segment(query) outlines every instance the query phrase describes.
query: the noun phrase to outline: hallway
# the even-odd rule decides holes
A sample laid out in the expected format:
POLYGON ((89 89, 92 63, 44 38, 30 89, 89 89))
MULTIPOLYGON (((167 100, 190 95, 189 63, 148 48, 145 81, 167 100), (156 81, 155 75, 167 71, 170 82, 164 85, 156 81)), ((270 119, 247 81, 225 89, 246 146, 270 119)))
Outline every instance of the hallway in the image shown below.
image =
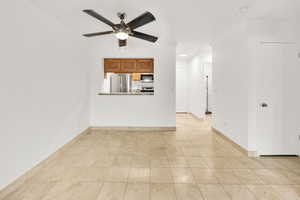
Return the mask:
POLYGON ((10 192, 0 199, 5 200, 122 200, 244 200, 295 200, 300 199, 300 158, 265 158, 253 159, 249 158, 221 137, 214 133, 211 129, 211 119, 201 121, 188 114, 177 114, 177 132, 146 132, 94 131, 83 136, 65 148, 59 153, 47 160, 37 172, 23 184, 14 191, 10 192))

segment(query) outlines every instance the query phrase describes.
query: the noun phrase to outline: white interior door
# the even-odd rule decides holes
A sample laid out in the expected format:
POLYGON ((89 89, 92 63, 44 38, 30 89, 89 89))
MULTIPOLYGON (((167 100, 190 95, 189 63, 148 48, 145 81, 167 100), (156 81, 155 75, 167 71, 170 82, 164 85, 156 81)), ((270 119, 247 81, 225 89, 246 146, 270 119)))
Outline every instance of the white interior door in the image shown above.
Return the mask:
MULTIPOLYGON (((294 93, 296 91, 290 92, 296 83, 299 85, 300 81, 296 82, 295 78, 289 79, 296 74, 294 74, 297 67, 296 59, 297 55, 294 45, 290 44, 261 44, 258 49, 257 56, 257 126, 258 155, 299 155, 299 148, 300 144, 297 135, 297 124, 292 131, 291 127, 293 122, 292 118, 293 116, 291 106, 288 102, 293 98, 299 99, 299 95, 294 93)), ((295 111, 299 114, 299 106, 297 105, 292 105, 298 107, 295 111)))

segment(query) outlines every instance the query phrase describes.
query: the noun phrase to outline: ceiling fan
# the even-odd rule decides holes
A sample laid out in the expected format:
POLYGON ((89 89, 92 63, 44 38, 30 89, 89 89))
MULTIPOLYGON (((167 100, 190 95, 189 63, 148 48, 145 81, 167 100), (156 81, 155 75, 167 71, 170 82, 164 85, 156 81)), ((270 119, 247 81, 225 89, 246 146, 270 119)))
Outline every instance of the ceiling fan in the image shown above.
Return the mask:
POLYGON ((126 13, 119 13, 117 14, 120 19, 121 20, 119 24, 115 24, 109 20, 105 18, 96 12, 90 9, 87 9, 82 11, 93 17, 108 25, 112 28, 112 31, 108 31, 100 32, 86 34, 82 35, 86 37, 91 37, 104 35, 111 34, 115 34, 119 42, 119 47, 123 47, 127 45, 127 40, 129 36, 130 36, 145 40, 153 43, 157 41, 158 37, 157 37, 140 32, 134 30, 153 21, 155 21, 155 18, 152 13, 148 12, 146 12, 134 19, 128 23, 125 23, 124 21, 126 17, 126 13))

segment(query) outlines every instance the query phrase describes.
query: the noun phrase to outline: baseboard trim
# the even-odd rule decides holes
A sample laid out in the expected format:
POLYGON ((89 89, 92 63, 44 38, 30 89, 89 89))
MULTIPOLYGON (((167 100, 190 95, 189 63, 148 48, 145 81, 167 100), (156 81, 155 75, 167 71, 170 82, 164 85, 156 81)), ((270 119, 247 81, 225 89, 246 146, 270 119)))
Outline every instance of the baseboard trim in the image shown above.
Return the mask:
POLYGON ((254 154, 254 152, 250 151, 248 151, 243 147, 232 140, 228 137, 223 134, 222 132, 217 129, 213 127, 212 128, 213 132, 224 139, 225 140, 235 147, 241 152, 245 155, 247 155, 249 157, 255 157, 254 154))
POLYGON ((194 119, 199 120, 204 120, 198 117, 194 114, 190 112, 187 113, 190 114, 194 119))
POLYGON ((241 152, 245 155, 249 156, 247 157, 252 157, 254 158, 259 157, 257 153, 257 151, 248 151, 243 147, 232 140, 228 137, 223 134, 222 132, 217 129, 212 127, 212 130, 218 135, 230 143, 235 147, 241 152))
POLYGON ((176 127, 90 127, 90 130, 93 131, 138 131, 151 132, 149 131, 156 132, 161 132, 176 131, 176 127))
POLYGON ((257 151, 248 151, 248 157, 255 157, 253 158, 258 157, 259 157, 257 151))
POLYGON ((71 140, 64 145, 48 157, 35 166, 24 174, 8 185, 1 190, 0 191, 0 199, 2 199, 7 195, 15 190, 21 185, 31 178, 32 177, 43 167, 49 162, 56 158, 65 151, 73 144, 77 142, 81 138, 86 135, 90 133, 90 128, 87 128, 87 129, 71 140))

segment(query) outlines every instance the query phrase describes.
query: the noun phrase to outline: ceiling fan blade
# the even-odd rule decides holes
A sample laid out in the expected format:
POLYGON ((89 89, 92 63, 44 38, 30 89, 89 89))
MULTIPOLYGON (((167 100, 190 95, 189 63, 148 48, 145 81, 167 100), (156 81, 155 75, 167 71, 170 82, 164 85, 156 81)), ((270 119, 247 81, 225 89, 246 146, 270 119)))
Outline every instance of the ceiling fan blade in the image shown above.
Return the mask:
POLYGON ((130 22, 127 25, 133 30, 139 27, 149 23, 156 20, 155 19, 155 18, 152 13, 151 13, 147 11, 148 12, 146 12, 134 19, 130 22))
POLYGON ((127 45, 127 40, 119 40, 119 47, 123 47, 127 45))
POLYGON ((157 37, 143 33, 142 32, 132 31, 132 34, 129 35, 140 39, 146 40, 150 42, 154 42, 153 43, 157 41, 158 39, 158 37, 157 37))
POLYGON ((92 10, 88 9, 82 11, 93 17, 112 27, 114 28, 115 24, 109 20, 105 18, 96 12, 92 10))
POLYGON ((85 34, 82 36, 89 37, 98 36, 110 34, 115 33, 112 31, 107 31, 103 32, 99 32, 93 33, 85 34))

